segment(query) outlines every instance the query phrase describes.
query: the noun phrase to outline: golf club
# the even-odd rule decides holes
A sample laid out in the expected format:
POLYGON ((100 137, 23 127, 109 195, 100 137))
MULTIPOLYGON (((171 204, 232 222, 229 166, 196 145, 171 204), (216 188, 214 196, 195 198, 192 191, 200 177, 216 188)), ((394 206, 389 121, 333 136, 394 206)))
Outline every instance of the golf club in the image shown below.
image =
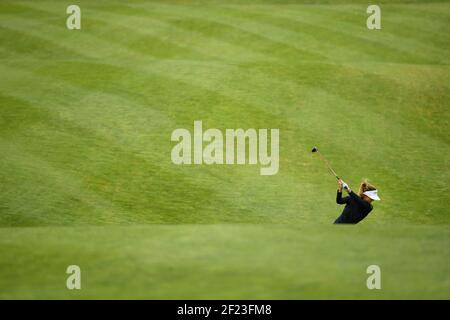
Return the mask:
POLYGON ((315 145, 312 149, 312 153, 318 153, 321 159, 322 159, 329 170, 331 174, 335 176, 337 180, 341 179, 339 177, 331 167, 328 161, 321 153, 315 145))

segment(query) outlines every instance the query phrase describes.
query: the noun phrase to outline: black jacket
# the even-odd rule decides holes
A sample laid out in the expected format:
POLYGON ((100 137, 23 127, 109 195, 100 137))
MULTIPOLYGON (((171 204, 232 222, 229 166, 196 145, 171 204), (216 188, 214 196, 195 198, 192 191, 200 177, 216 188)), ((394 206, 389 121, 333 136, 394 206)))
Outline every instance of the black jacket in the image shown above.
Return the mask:
POLYGON ((336 219, 335 224, 355 224, 359 222, 365 218, 371 211, 373 207, 370 203, 367 202, 362 199, 352 191, 350 192, 349 196, 342 198, 342 192, 337 192, 336 202, 339 204, 345 204, 345 207, 340 216, 336 219))

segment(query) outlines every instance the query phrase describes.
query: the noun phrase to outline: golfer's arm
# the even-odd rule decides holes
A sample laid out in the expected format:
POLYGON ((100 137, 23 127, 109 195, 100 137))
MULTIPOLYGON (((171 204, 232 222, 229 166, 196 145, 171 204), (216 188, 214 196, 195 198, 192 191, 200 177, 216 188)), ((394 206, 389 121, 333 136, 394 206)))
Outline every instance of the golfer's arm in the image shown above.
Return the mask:
POLYGON ((339 204, 346 204, 347 202, 348 197, 342 198, 342 191, 337 190, 336 203, 339 204))

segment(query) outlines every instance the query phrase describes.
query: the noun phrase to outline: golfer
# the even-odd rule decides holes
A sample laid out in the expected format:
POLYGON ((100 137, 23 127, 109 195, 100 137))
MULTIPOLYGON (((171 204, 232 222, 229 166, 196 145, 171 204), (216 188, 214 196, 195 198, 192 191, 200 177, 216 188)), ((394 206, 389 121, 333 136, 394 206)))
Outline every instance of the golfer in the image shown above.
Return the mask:
POLYGON ((345 204, 345 207, 342 212, 340 216, 335 220, 334 224, 356 224, 362 220, 372 211, 373 207, 371 203, 375 200, 380 200, 380 199, 377 193, 377 189, 366 181, 363 181, 360 185, 358 195, 353 192, 345 182, 340 179, 338 181, 339 187, 337 191, 337 195, 336 200, 337 204, 345 204), (343 188, 347 191, 349 195, 343 198, 342 195, 342 190, 343 188))

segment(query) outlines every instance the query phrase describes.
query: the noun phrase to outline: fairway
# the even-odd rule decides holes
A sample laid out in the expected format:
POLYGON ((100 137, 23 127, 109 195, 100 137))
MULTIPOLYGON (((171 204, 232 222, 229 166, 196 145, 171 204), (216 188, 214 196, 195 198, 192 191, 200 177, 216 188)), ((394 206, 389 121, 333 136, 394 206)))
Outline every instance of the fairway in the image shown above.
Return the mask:
POLYGON ((81 30, 66 29, 66 1, 1 1, 0 6, 0 299, 450 299, 450 54, 450 1, 411 1, 381 2, 382 30, 367 30, 367 1, 80 1, 81 30), (202 121, 204 128, 279 129, 279 171, 274 175, 260 175, 260 165, 175 165, 171 159, 173 131, 181 127, 193 132, 195 121, 202 121), (317 144, 338 173, 355 191, 363 177, 377 185, 381 199, 366 219, 356 226, 332 226, 342 209, 335 203, 337 183, 310 149, 317 144), (66 267, 78 264, 82 273, 82 290, 66 289, 66 267), (366 267, 380 265, 382 276, 382 290, 368 290, 366 267))

